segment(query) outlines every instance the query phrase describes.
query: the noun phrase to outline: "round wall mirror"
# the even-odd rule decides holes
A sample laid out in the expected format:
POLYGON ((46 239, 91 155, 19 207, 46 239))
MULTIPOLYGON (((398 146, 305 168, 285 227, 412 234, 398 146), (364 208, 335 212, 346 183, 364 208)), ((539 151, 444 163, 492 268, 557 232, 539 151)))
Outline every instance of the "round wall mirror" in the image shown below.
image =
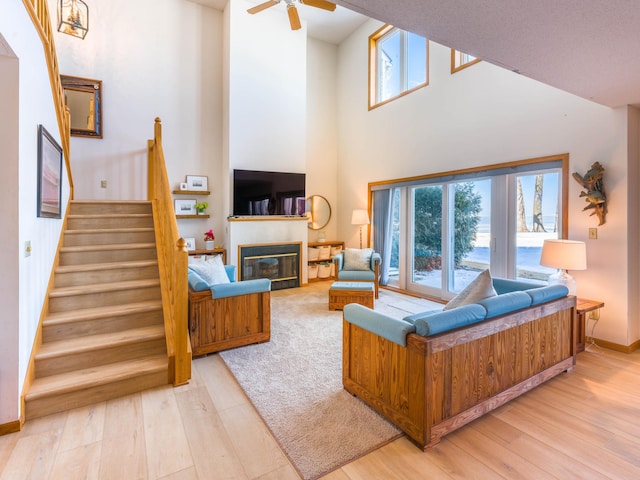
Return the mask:
POLYGON ((309 218, 308 228, 312 230, 319 230, 325 227, 329 222, 331 215, 331 208, 327 199, 319 195, 312 195, 306 199, 306 212, 308 212, 309 218))

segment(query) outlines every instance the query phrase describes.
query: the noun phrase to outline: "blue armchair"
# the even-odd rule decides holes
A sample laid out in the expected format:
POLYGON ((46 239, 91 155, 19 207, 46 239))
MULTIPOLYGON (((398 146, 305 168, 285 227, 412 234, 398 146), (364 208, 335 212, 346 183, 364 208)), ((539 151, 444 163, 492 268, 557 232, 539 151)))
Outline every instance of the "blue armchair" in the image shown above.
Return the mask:
POLYGON ((375 289, 375 298, 378 298, 379 290, 379 267, 382 257, 371 249, 347 249, 334 256, 333 261, 335 265, 336 276, 338 281, 356 281, 373 282, 375 289))

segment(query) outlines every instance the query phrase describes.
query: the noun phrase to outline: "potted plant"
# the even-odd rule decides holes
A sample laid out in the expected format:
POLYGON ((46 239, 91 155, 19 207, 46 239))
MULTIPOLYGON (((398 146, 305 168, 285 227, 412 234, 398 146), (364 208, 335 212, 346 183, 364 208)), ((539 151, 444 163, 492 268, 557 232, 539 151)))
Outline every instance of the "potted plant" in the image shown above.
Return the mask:
POLYGON ((205 249, 208 250, 213 250, 214 248, 214 243, 215 237, 213 232, 212 229, 211 229, 204 233, 204 239, 205 249))
POLYGON ((208 203, 206 202, 200 202, 195 204, 195 208, 197 212, 198 215, 203 215, 205 210, 208 206, 208 203))

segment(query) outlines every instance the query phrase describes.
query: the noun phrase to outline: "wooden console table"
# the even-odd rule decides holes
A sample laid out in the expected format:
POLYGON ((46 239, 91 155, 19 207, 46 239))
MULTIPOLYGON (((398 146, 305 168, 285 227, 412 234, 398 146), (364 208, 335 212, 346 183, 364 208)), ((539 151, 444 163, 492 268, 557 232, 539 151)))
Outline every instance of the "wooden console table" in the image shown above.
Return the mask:
MULTIPOLYGON (((596 311, 604 307, 604 302, 591 300, 588 299, 576 298, 576 310, 578 317, 577 334, 576 353, 584 351, 586 346, 586 324, 587 314, 591 312, 596 311)), ((595 319, 596 323, 599 318, 599 313, 595 319)))

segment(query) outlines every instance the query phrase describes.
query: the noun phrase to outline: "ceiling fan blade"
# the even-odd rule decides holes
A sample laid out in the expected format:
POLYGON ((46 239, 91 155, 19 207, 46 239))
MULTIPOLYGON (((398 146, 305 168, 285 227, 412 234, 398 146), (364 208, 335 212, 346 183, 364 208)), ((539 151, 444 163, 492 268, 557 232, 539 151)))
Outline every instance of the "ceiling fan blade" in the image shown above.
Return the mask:
POLYGON ((287 7, 287 12, 288 14, 291 27, 292 30, 297 30, 301 28, 301 24, 297 9, 294 4, 288 4, 287 7))
POLYGON ((280 0, 269 0, 267 1, 249 9, 246 11, 250 14, 254 14, 264 10, 275 5, 279 3, 280 0))
POLYGON ((300 3, 322 9, 330 11, 335 11, 336 7, 336 5, 332 3, 325 0, 298 0, 300 1, 300 3))

